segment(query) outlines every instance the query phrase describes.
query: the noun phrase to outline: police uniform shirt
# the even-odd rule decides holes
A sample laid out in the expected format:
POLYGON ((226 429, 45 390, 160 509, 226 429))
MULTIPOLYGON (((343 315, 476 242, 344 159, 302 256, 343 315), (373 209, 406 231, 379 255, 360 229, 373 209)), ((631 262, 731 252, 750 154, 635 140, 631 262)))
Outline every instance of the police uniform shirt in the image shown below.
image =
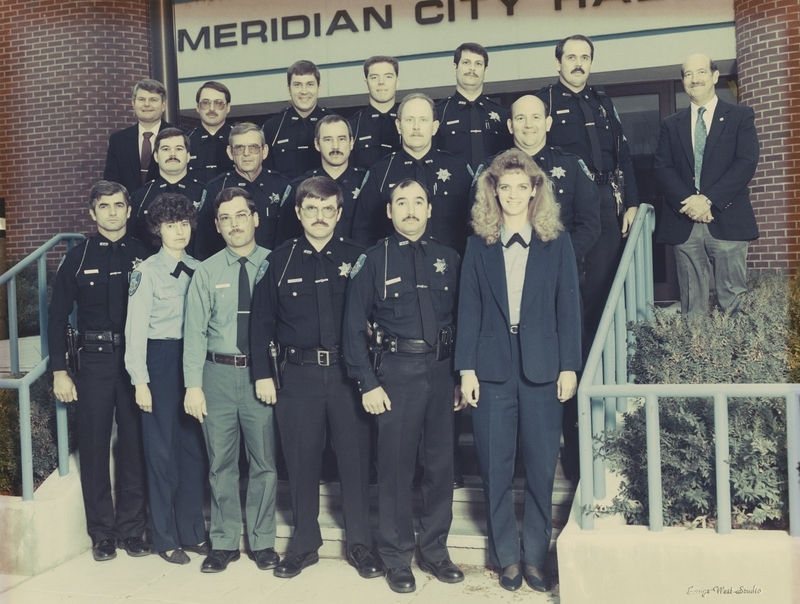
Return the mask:
POLYGON ((371 105, 360 110, 348 119, 353 133, 354 145, 350 158, 350 164, 367 170, 373 165, 386 156, 402 148, 401 140, 396 125, 398 102, 391 109, 383 114, 371 105))
POLYGON ((231 128, 230 124, 224 123, 215 134, 210 134, 202 124, 190 132, 189 136, 191 153, 188 165, 189 172, 192 178, 204 183, 208 183, 219 175, 234 169, 234 163, 227 153, 227 149, 231 128))
POLYGON ((201 260, 209 257, 225 247, 224 238, 216 231, 215 222, 214 199, 225 188, 238 187, 244 189, 252 195, 259 218, 259 224, 256 228, 256 242, 259 246, 272 250, 276 245, 276 237, 282 200, 289 182, 284 176, 274 171, 262 169, 255 181, 250 181, 235 171, 227 172, 207 184, 209 204, 198 217, 198 242, 197 255, 201 260))
POLYGON ((57 271, 50 305, 48 335, 51 371, 66 370, 65 356, 66 352, 65 330, 75 302, 78 306, 77 328, 80 333, 91 331, 109 331, 122 334, 125 326, 124 317, 121 323, 114 323, 109 317, 109 284, 112 279, 124 279, 124 287, 119 288, 122 307, 127 308, 129 275, 150 253, 141 243, 126 233, 117 243, 121 249, 123 273, 110 275, 109 262, 113 243, 101 234, 97 233, 67 253, 57 271))
POLYGON ((443 244, 460 252, 464 251, 469 233, 470 208, 469 195, 473 172, 466 161, 448 152, 432 149, 418 161, 402 149, 374 165, 368 172, 361 191, 353 223, 353 238, 365 247, 373 245, 380 238, 392 234, 392 225, 386 214, 386 205, 390 200, 391 191, 399 181, 409 178, 416 179, 420 169, 424 175, 424 182, 431 196, 432 214, 428 222, 427 232, 443 244))
POLYGON ((267 275, 255 286, 251 320, 253 372, 256 380, 272 377, 267 344, 275 338, 282 345, 307 350, 321 348, 316 276, 317 263, 316 254, 320 255, 331 292, 336 342, 341 342, 346 290, 351 270, 364 250, 354 241, 340 237, 333 237, 318 254, 306 237, 302 236, 284 243, 270 254, 267 275))
MULTIPOLYGON (((335 228, 334 236, 350 238, 352 234, 352 228, 357 202, 366 174, 365 170, 349 164, 347 168, 335 181, 341 188, 343 196, 342 214, 335 228)), ((286 190, 283 199, 276 243, 280 244, 287 240, 302 236, 303 229, 294 209, 296 204, 296 191, 300 184, 305 180, 314 176, 329 176, 323 167, 306 172, 303 176, 292 181, 286 190)))
MULTIPOLYGON (((184 379, 186 387, 203 387, 203 369, 208 351, 223 354, 242 354, 237 346, 238 288, 240 268, 239 255, 226 248, 200 264, 195 271, 187 293, 184 330, 184 379)), ((247 257, 246 269, 250 280, 252 295, 253 284, 262 278, 268 267, 267 257, 269 251, 256 245, 247 257)))
MULTIPOLYGON (((423 328, 415 272, 414 248, 409 240, 397 232, 368 250, 357 262, 351 271, 352 282, 348 292, 345 313, 345 331, 343 335, 348 374, 358 381, 361 392, 367 392, 379 386, 377 377, 372 369, 367 350, 367 322, 376 323, 386 329, 390 335, 408 339, 423 339, 423 328)), ((427 235, 418 240, 425 257, 426 276, 435 312, 437 330, 453 324, 460 260, 457 252, 427 235)))
MULTIPOLYGON (((147 343, 149 339, 158 340, 179 340, 183 338, 183 319, 186 293, 192 278, 182 269, 177 276, 173 275, 179 262, 162 248, 159 252, 144 261, 132 272, 130 280, 127 320, 125 327, 125 364, 133 385, 146 384, 150 382, 147 367, 147 343)), ((192 271, 201 263, 184 253, 181 261, 192 271)))
POLYGON ((545 102, 549 109, 553 122, 550 130, 547 135, 547 144, 556 147, 580 157, 593 173, 615 170, 615 146, 619 146, 619 159, 620 167, 626 177, 625 196, 625 204, 627 208, 638 206, 639 202, 628 144, 623 134, 622 125, 611 100, 602 90, 592 86, 586 86, 580 95, 586 101, 592 112, 602 153, 602 167, 594 166, 592 159, 592 149, 584 115, 578 101, 573 94, 562 82, 558 82, 539 91, 536 96, 545 102))
POLYGON ((307 117, 301 118, 292 105, 288 107, 265 122, 262 128, 269 151, 268 156, 263 166, 279 172, 290 179, 296 178, 307 171, 321 166, 320 153, 314 148, 314 135, 317 122, 333 112, 317 105, 307 117))
MULTIPOLYGON (((471 103, 457 90, 453 96, 440 100, 436 105, 436 114, 440 124, 435 140, 434 146, 459 156, 469 163, 472 159, 471 112, 471 103)), ((510 111, 484 95, 480 95, 474 102, 480 117, 484 150, 484 158, 494 155, 513 146, 513 140, 508 130, 507 121, 510 117, 510 111)), ((474 169, 478 166, 470 166, 474 169)))

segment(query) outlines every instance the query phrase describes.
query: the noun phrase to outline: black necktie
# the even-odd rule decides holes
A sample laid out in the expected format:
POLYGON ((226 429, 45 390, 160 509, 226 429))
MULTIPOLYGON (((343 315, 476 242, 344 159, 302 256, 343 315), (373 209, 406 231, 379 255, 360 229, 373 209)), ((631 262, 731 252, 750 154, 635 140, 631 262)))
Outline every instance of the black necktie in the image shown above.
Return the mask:
POLYGON ((481 164, 485 157, 483 141, 483 134, 482 121, 477 106, 477 101, 468 104, 470 108, 470 130, 471 152, 471 158, 470 164, 474 171, 481 164))
POLYGON ((190 278, 193 276, 194 270, 188 267, 183 261, 179 261, 176 266, 176 267, 172 273, 169 273, 176 279, 180 277, 181 272, 185 272, 190 278))
POLYGON ((154 133, 150 132, 144 132, 140 158, 141 178, 142 185, 146 184, 152 153, 152 146, 150 140, 154 133))
POLYGON ((423 339, 431 346, 435 345, 437 337, 436 317, 428 284, 425 266, 425 255, 422 249, 421 242, 410 242, 414 250, 415 274, 423 331, 423 339))
POLYGON ((427 186, 426 182, 425 167, 423 161, 418 159, 414 159, 415 169, 415 180, 420 183, 427 186))
POLYGON ((242 354, 249 354, 249 318, 251 302, 250 282, 246 267, 247 261, 247 257, 240 257, 238 261, 240 264, 238 296, 237 333, 237 346, 242 354))
POLYGON ((595 172, 599 173, 603 171, 602 152, 598 136, 595 122, 595 118, 590 107, 584 97, 580 94, 572 94, 578 102, 584 116, 587 132, 589 137, 592 155, 592 161, 595 172))
POLYGON ((320 331, 320 346, 328 351, 336 345, 336 334, 333 313, 333 303, 330 285, 323 263, 324 257, 320 252, 313 255, 317 262, 315 277, 316 291, 320 331))
POLYGON ((514 233, 505 245, 506 248, 510 248, 514 243, 520 244, 523 248, 527 248, 529 244, 523 239, 519 233, 514 233))
POLYGON ((398 146, 399 136, 397 130, 395 118, 390 115, 390 111, 380 115, 379 120, 379 132, 380 139, 377 144, 381 147, 379 155, 382 157, 386 155, 390 152, 390 148, 383 148, 382 145, 391 145, 393 149, 398 146))
POLYGON ((109 262, 109 278, 108 291, 109 319, 115 324, 120 326, 124 323, 125 307, 125 280, 123 279, 122 266, 123 260, 121 246, 119 242, 112 242, 109 262))

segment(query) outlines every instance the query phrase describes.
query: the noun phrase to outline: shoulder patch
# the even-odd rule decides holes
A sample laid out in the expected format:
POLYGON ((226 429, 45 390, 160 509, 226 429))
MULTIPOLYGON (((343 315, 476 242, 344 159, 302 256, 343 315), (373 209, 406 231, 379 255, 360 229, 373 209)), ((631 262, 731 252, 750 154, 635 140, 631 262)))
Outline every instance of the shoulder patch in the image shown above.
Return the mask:
POLYGON ((133 296, 137 290, 142 278, 142 274, 139 270, 134 270, 131 274, 130 278, 129 289, 129 296, 133 296))
POLYGON ((365 254, 361 254, 355 263, 349 271, 349 275, 352 280, 363 266, 367 258, 365 254))
POLYGON ((582 170, 586 175, 588 177, 593 180, 593 177, 591 173, 585 163, 582 159, 578 159, 579 166, 580 166, 582 170))
POLYGON ((259 283, 266 273, 269 265, 269 261, 265 258, 260 265, 255 278, 255 284, 259 283))

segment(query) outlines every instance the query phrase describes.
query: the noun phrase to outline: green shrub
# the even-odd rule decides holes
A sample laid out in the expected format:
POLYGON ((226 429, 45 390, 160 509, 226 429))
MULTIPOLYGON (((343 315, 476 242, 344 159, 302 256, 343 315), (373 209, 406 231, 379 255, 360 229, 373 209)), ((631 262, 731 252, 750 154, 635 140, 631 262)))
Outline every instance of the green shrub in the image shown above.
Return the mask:
MULTIPOLYGON (((788 278, 772 274, 751 275, 748 294, 739 314, 733 318, 715 310, 709 317, 688 318, 656 309, 654 322, 631 325, 636 340, 628 367, 638 383, 780 383, 789 379, 788 345, 789 321, 786 310, 789 295, 788 278)), ((734 526, 741 528, 776 528, 785 526, 788 514, 785 399, 733 398, 729 400, 729 429, 731 492, 734 526)), ((659 403, 664 519, 665 525, 714 525, 716 521, 716 495, 713 399, 693 398, 661 398, 659 403)), ((645 411, 642 403, 626 414, 624 424, 618 431, 601 437, 601 453, 624 479, 620 493, 613 501, 610 511, 623 514, 630 524, 647 524, 648 513, 645 411)))

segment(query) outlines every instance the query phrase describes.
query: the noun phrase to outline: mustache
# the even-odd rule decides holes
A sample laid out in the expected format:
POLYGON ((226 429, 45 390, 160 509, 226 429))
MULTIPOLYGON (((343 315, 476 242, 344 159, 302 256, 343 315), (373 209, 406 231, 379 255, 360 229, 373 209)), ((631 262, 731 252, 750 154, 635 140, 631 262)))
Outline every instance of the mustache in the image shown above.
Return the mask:
POLYGON ((408 221, 415 221, 419 222, 419 218, 415 216, 408 216, 403 219, 403 222, 408 221))
POLYGON ((583 74, 586 72, 580 67, 575 67, 577 68, 573 69, 571 73, 579 73, 583 74))
POLYGON ((310 226, 322 226, 327 227, 329 226, 328 223, 323 220, 317 220, 310 226))

